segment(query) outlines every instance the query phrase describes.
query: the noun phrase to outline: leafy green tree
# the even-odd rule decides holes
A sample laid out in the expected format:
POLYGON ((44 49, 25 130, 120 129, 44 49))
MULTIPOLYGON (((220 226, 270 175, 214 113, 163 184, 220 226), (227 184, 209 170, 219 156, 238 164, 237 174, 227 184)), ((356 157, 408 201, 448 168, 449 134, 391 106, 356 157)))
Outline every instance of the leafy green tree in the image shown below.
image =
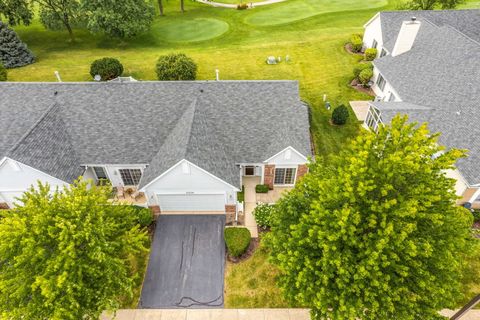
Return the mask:
POLYGON ((17 25, 21 23, 28 25, 30 24, 33 17, 33 13, 31 7, 31 2, 27 0, 0 0, 0 19, 2 14, 7 20, 10 25, 17 25))
POLYGON ((89 190, 87 183, 80 181, 60 192, 52 192, 49 186, 41 184, 25 193, 19 201, 24 205, 8 211, 0 221, 0 304, 0 319, 97 319, 103 310, 118 307, 119 296, 131 296, 133 279, 129 256, 145 250, 144 244, 147 239, 146 232, 141 230, 138 224, 138 217, 134 209, 128 206, 114 205, 108 202, 109 188, 92 186, 89 190))
POLYGON ((25 43, 21 41, 13 29, 9 28, 6 24, 0 21, 0 61, 4 66, 6 68, 12 68, 24 66, 33 63, 35 60, 33 53, 29 50, 25 43))
POLYGON ((157 0, 157 2, 159 10, 160 16, 163 16, 164 15, 164 11, 163 2, 162 0, 157 0))
POLYGON ((443 9, 452 9, 456 8, 459 4, 461 4, 465 2, 464 0, 411 0, 402 5, 405 9, 416 10, 432 10, 436 8, 437 7, 439 7, 443 9))
POLYGON ((54 30, 67 30, 71 41, 74 42, 75 38, 73 28, 83 26, 85 19, 84 13, 82 12, 80 2, 79 0, 33 0, 40 5, 40 19, 42 23, 47 29, 54 30))
POLYGON ((451 305, 461 295, 459 291, 463 257, 468 253, 472 239, 471 231, 472 215, 465 209, 455 205, 454 180, 446 177, 445 170, 451 169, 458 158, 464 155, 463 151, 455 149, 447 150, 437 144, 439 135, 430 133, 425 125, 407 124, 407 117, 396 116, 391 125, 380 128, 378 134, 368 132, 361 135, 338 155, 333 155, 324 162, 311 164, 309 172, 296 187, 277 203, 272 223, 272 230, 267 242, 272 252, 271 259, 281 270, 279 283, 289 299, 312 308, 313 319, 374 319, 378 320, 397 319, 407 320, 434 319, 438 317, 437 311, 451 305))
POLYGON ((150 2, 145 0, 84 0, 83 6, 86 11, 88 18, 88 22, 87 26, 90 31, 95 32, 103 32, 111 36, 121 38, 130 38, 149 30, 154 17, 154 9, 150 2))

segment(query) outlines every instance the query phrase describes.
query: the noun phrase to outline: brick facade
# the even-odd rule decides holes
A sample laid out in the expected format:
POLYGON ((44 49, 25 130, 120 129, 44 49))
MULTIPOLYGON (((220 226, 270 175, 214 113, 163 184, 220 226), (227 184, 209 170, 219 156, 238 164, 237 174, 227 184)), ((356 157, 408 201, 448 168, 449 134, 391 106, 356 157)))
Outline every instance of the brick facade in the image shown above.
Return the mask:
POLYGON ((265 165, 264 170, 264 184, 268 186, 270 190, 273 190, 274 186, 274 185, 275 165, 265 165))
POLYGON ((154 216, 156 216, 160 215, 161 211, 160 207, 157 205, 155 206, 149 206, 149 207, 152 212, 154 216))
POLYGON ((308 172, 308 166, 305 164, 300 164, 302 165, 298 165, 297 174, 297 181, 308 172))
POLYGON ((226 204, 225 207, 226 218, 226 222, 227 224, 232 223, 235 221, 236 213, 236 205, 232 205, 226 204))

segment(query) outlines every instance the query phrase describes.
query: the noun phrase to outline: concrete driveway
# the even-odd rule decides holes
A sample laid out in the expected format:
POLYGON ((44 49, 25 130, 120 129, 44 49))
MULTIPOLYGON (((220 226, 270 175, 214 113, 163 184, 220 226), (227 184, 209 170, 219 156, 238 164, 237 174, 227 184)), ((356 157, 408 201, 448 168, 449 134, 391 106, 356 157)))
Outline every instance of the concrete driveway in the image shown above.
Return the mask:
POLYGON ((224 233, 225 215, 159 215, 151 250, 149 263, 143 285, 139 307, 152 309, 173 308, 208 308, 223 307, 223 301, 225 254, 224 233))

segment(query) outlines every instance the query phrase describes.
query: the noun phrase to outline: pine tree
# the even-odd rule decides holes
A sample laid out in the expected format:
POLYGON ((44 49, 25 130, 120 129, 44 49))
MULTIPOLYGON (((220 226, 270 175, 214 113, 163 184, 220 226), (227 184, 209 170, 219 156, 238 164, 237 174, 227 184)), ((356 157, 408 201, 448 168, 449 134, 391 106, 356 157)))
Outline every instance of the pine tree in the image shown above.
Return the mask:
POLYGON ((24 66, 33 63, 35 60, 33 53, 28 49, 26 44, 21 41, 15 32, 15 31, 9 28, 8 25, 0 21, 0 60, 6 68, 12 68, 24 66))

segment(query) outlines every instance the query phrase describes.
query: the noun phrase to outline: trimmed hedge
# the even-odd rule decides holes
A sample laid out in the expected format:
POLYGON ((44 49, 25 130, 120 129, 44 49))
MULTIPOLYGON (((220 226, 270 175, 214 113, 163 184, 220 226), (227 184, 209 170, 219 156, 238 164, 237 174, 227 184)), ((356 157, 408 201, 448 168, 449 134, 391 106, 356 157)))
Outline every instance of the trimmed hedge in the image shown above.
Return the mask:
POLYGON ((361 71, 359 75, 359 80, 361 84, 365 87, 369 84, 368 83, 373 76, 373 70, 371 69, 365 69, 361 71))
POLYGON ((334 109, 334 110, 332 114, 332 122, 337 125, 343 125, 346 123, 349 116, 348 108, 346 106, 342 105, 341 105, 334 109))
POLYGON ((361 52, 363 46, 363 42, 361 36, 357 34, 353 34, 351 37, 350 43, 351 43, 353 53, 354 52, 361 52))
POLYGON ((378 51, 377 50, 376 48, 369 48, 365 50, 365 60, 369 61, 373 61, 377 56, 378 51))
POLYGON ((97 75, 101 75, 101 81, 106 81, 114 79, 122 75, 123 71, 123 66, 118 59, 107 57, 95 60, 91 65, 90 74, 93 78, 97 75))
POLYGON ((273 213, 275 209, 275 206, 270 204, 269 204, 264 203, 260 204, 254 209, 253 214, 255 218, 255 220, 258 226, 265 229, 271 227, 272 217, 273 213))
POLYGON ((224 232, 227 249, 230 256, 234 257, 238 257, 245 253, 249 246, 250 245, 251 237, 250 231, 246 228, 240 227, 230 227, 226 228, 224 232))
POLYGON ((356 65, 355 65, 353 69, 353 74, 355 79, 359 79, 359 76, 362 71, 366 69, 372 69, 373 71, 373 67, 371 63, 360 63, 356 65))
POLYGON ((136 219, 141 227, 147 227, 151 225, 153 221, 153 216, 152 211, 148 208, 133 205, 132 207, 134 210, 134 215, 135 213, 137 217, 136 219))
POLYGON ((7 70, 0 61, 0 81, 7 81, 7 70))
POLYGON ((260 184, 258 186, 257 184, 255 188, 256 192, 257 193, 268 193, 269 189, 268 185, 262 184, 264 185, 260 184))
POLYGON ((158 80, 164 81, 187 80, 196 80, 197 66, 194 60, 182 53, 178 53, 176 54, 171 54, 160 56, 157 62, 156 67, 156 71, 158 80))

